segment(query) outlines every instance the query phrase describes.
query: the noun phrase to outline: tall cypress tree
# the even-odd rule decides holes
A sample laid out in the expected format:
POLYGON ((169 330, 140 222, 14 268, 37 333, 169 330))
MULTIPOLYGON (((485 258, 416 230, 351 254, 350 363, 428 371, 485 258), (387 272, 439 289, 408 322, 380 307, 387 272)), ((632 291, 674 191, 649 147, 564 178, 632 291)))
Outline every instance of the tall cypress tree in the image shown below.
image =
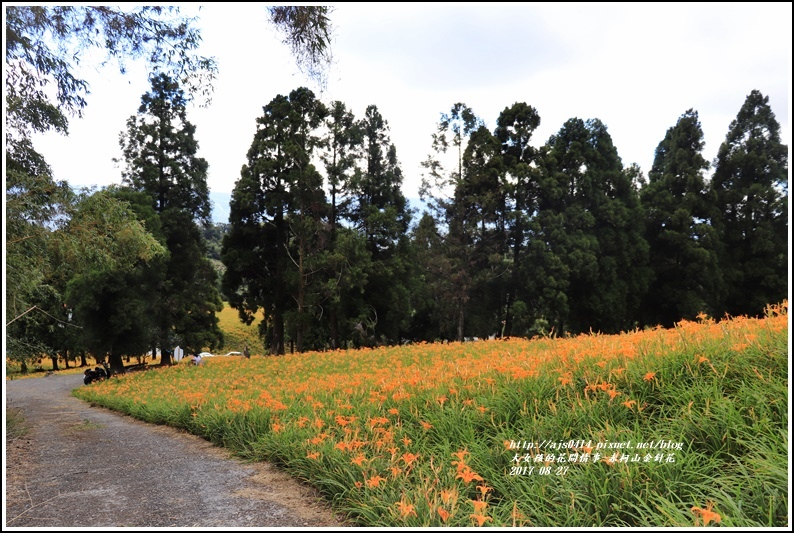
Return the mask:
POLYGON ((644 323, 650 325, 659 324, 668 327, 683 319, 693 319, 702 311, 714 315, 713 302, 722 289, 722 280, 717 258, 718 238, 711 224, 714 206, 714 199, 707 186, 704 173, 710 166, 701 153, 704 146, 703 135, 697 112, 691 109, 681 116, 674 127, 669 129, 657 148, 648 183, 641 191, 641 199, 646 212, 646 237, 650 247, 649 255, 653 276, 643 307, 644 323))
POLYGON ((133 190, 148 194, 163 229, 162 237, 170 253, 168 260, 162 265, 163 273, 152 310, 158 318, 153 343, 163 351, 162 364, 170 364, 170 350, 176 343, 194 351, 221 346, 222 338, 215 313, 223 308, 216 282, 217 275, 206 256, 206 246, 198 224, 209 224, 211 208, 207 183, 208 162, 197 155, 198 143, 195 137, 196 127, 187 120, 187 100, 179 84, 163 73, 151 78, 152 89, 142 96, 138 113, 127 120, 127 131, 119 137, 126 167, 122 173, 125 185, 133 190))
POLYGON ((639 302, 636 296, 644 290, 647 282, 647 246, 642 235, 640 203, 630 173, 626 172, 604 124, 598 119, 587 120, 571 119, 548 142, 542 159, 537 214, 532 223, 530 268, 534 294, 540 310, 538 318, 548 322, 560 333, 594 330, 615 332, 633 327, 639 302))
POLYGON ((530 298, 526 285, 525 259, 528 243, 528 224, 537 211, 538 184, 539 178, 537 169, 538 151, 529 144, 534 131, 540 124, 540 117, 535 108, 525 103, 515 103, 510 108, 505 108, 499 116, 494 134, 501 144, 501 150, 505 174, 504 193, 506 200, 505 223, 508 234, 506 245, 509 249, 509 274, 504 277, 502 301, 504 306, 502 334, 510 336, 526 334, 529 326, 526 301, 530 298))
POLYGON ((151 79, 152 86, 150 91, 142 96, 138 114, 128 118, 126 133, 121 135, 120 142, 127 168, 122 172, 124 183, 133 189, 147 192, 152 196, 158 214, 172 208, 189 211, 201 223, 209 223, 211 209, 207 181, 208 164, 205 159, 197 156, 198 142, 195 137, 196 127, 187 120, 187 98, 178 83, 164 74, 159 74, 151 79))
POLYGON ((243 167, 232 194, 229 231, 223 241, 222 260, 227 267, 223 279, 224 292, 243 320, 250 323, 259 308, 264 308, 266 317, 264 334, 271 354, 283 354, 285 350, 285 334, 288 318, 298 351, 303 350, 303 337, 309 320, 308 312, 313 296, 310 292, 313 272, 317 264, 321 221, 327 211, 321 177, 312 163, 312 155, 320 140, 314 133, 326 115, 326 109, 307 88, 298 88, 287 96, 278 95, 263 109, 264 113, 257 121, 257 130, 247 155, 248 162, 243 167))
POLYGON ((350 337, 354 324, 348 323, 351 316, 355 317, 364 305, 360 301, 361 288, 366 282, 365 272, 369 267, 370 261, 362 261, 361 256, 367 252, 362 249, 364 240, 355 230, 345 227, 344 223, 349 219, 353 199, 354 175, 359 172, 358 165, 363 140, 360 124, 342 101, 335 101, 331 104, 326 121, 327 133, 324 140, 321 158, 325 166, 329 196, 328 217, 328 239, 325 275, 324 274, 325 293, 324 304, 328 311, 328 332, 331 347, 336 350, 350 337))
POLYGON ((731 122, 728 133, 718 152, 711 186, 715 194, 715 224, 721 243, 720 264, 726 284, 726 294, 721 306, 730 315, 758 315, 766 305, 782 301, 787 296, 788 219, 787 215, 788 185, 787 146, 782 144, 780 138, 780 127, 768 103, 768 98, 754 89, 747 97, 735 120, 731 122))
POLYGON ((365 308, 361 309, 358 324, 359 338, 363 334, 366 339, 398 343, 408 325, 410 306, 409 280, 411 275, 406 253, 408 242, 407 234, 411 219, 411 211, 401 189, 403 176, 396 149, 390 138, 388 124, 375 105, 369 105, 366 110, 364 118, 356 124, 362 140, 362 164, 350 181, 351 205, 349 220, 366 241, 366 247, 371 259, 364 295, 365 308))

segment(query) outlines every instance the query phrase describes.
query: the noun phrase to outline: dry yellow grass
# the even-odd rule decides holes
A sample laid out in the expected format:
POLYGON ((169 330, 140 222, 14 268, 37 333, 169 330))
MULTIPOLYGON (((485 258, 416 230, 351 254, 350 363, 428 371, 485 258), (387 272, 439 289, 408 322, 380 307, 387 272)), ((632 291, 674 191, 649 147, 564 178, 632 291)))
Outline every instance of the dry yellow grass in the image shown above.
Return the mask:
POLYGON ((264 316, 263 310, 258 313, 257 317, 251 325, 247 325, 240 321, 238 313, 235 309, 231 308, 228 303, 224 302, 224 309, 218 314, 219 322, 219 326, 224 336, 223 354, 230 351, 237 351, 242 352, 247 341, 251 355, 255 355, 263 353, 263 345, 258 332, 259 323, 263 320, 264 316))

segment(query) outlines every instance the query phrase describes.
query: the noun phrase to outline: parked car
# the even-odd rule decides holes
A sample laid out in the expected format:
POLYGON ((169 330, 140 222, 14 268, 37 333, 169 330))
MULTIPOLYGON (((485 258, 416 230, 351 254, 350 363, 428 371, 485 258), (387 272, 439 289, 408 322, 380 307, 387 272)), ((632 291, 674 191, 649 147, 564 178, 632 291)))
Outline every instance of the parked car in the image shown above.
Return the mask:
POLYGON ((212 353, 208 352, 202 352, 198 354, 201 358, 209 357, 213 357, 214 356, 212 353))
POLYGON ((224 355, 227 356, 238 356, 242 355, 242 353, 238 351, 231 351, 224 355))

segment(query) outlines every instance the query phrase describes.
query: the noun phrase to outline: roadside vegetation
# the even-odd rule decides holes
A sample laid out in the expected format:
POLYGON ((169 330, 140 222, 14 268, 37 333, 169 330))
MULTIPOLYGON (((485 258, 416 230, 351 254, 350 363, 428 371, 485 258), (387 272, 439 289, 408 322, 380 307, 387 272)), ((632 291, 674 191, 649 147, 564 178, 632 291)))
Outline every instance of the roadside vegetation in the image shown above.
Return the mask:
POLYGON ((319 489, 337 509, 363 526, 532 526, 674 526, 785 527, 788 514, 788 304, 769 307, 765 318, 715 321, 703 315, 696 321, 680 321, 674 328, 637 331, 616 335, 591 334, 559 339, 517 339, 305 353, 280 357, 213 358, 200 367, 181 365, 113 379, 75 390, 78 397, 154 423, 171 425, 195 433, 252 461, 270 461, 319 489))

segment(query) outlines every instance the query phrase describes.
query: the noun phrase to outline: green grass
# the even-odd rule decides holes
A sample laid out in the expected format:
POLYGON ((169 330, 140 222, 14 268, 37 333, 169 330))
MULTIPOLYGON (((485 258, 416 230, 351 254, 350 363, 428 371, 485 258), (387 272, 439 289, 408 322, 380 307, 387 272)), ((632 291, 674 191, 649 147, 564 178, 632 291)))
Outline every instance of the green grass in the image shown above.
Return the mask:
POLYGON ((22 411, 15 408, 6 408, 6 441, 8 442, 18 438, 22 437, 28 433, 29 429, 25 421, 22 411))

